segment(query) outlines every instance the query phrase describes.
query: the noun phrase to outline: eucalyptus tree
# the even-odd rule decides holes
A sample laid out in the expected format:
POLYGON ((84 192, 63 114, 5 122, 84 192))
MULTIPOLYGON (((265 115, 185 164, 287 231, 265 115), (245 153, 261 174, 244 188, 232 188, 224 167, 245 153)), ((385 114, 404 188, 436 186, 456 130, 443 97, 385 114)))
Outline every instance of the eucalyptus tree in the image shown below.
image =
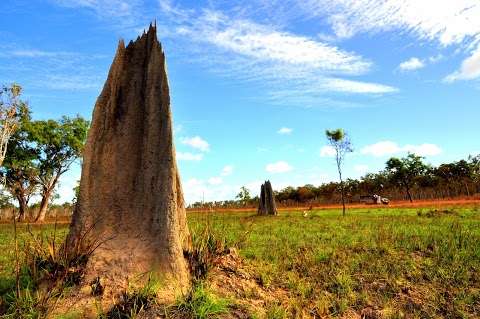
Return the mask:
POLYGON ((346 209, 345 204, 345 190, 344 183, 342 175, 342 166, 344 162, 346 154, 353 151, 352 145, 350 140, 348 136, 343 129, 337 129, 335 130, 326 130, 325 134, 330 145, 335 151, 335 157, 340 183, 342 206, 343 211, 342 212, 343 216, 345 216, 346 209))
POLYGON ((36 191, 38 187, 38 168, 37 164, 38 158, 38 150, 30 144, 26 136, 26 132, 22 130, 18 130, 12 135, 1 170, 2 178, 4 179, 6 188, 10 193, 18 202, 19 212, 18 219, 22 221, 25 219, 29 201, 36 191))
POLYGON ((423 161, 423 157, 416 155, 410 152, 406 157, 402 158, 398 158, 394 157, 390 158, 386 163, 386 170, 392 175, 390 175, 393 182, 401 185, 404 189, 410 201, 413 202, 413 198, 411 192, 411 190, 415 183, 416 178, 423 175, 427 171, 428 167, 423 161))
POLYGON ((58 121, 54 120, 33 121, 24 127, 28 135, 28 139, 38 151, 38 182, 40 186, 40 190, 41 200, 38 213, 35 220, 36 222, 40 222, 44 220, 47 212, 49 202, 61 176, 70 168, 71 164, 81 157, 89 125, 88 121, 79 116, 73 118, 65 117, 58 121))
POLYGON ((0 90, 0 165, 2 165, 6 155, 8 143, 11 136, 19 127, 21 119, 21 115, 27 113, 28 107, 26 103, 19 98, 22 92, 22 87, 16 84, 12 84, 11 86, 3 86, 0 90))
POLYGON ((249 189, 244 186, 243 185, 240 189, 239 193, 237 194, 235 198, 240 201, 240 203, 244 206, 246 206, 251 199, 251 195, 249 189))

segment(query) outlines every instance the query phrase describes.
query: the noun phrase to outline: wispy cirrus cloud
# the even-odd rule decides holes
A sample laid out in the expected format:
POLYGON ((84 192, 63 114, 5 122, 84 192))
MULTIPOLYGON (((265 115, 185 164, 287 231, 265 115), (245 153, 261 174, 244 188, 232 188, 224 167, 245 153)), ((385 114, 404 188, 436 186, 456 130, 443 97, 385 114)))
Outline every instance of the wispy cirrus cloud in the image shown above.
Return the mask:
POLYGON ((181 33, 196 37, 200 41, 205 41, 224 49, 262 61, 269 61, 308 67, 334 73, 351 74, 363 74, 371 68, 371 62, 354 53, 345 51, 331 45, 302 36, 292 34, 287 32, 275 30, 268 26, 259 24, 248 20, 233 20, 219 12, 206 10, 196 21, 192 26, 182 28, 181 33))
MULTIPOLYGON (((350 38, 360 33, 377 33, 398 30, 421 40, 438 42, 441 47, 456 45, 460 46, 460 51, 467 55, 460 68, 445 78, 445 82, 453 82, 457 80, 472 80, 480 77, 480 19, 480 3, 475 0, 441 1, 435 0, 385 0, 381 1, 373 0, 306 0, 298 3, 306 16, 324 17, 330 25, 334 34, 339 38, 350 38)), ((403 65, 405 70, 412 70, 421 68, 425 65, 425 61, 413 60, 403 65)))
POLYGON ((32 89, 46 89, 72 91, 99 89, 104 79, 104 72, 99 72, 98 67, 99 62, 107 58, 107 56, 102 54, 88 54, 77 52, 45 50, 23 46, 16 44, 0 44, 0 56, 2 60, 0 64, 0 81, 10 81, 6 76, 14 73, 16 78, 22 79, 22 85, 27 86, 32 89))
POLYGON ((462 42, 467 39, 478 38, 480 31, 480 22, 478 18, 480 14, 480 3, 475 0, 442 1, 434 0, 385 0, 381 1, 373 0, 306 0, 298 3, 306 15, 327 17, 334 32, 340 37, 351 37, 359 33, 365 32, 376 33, 395 30, 402 30, 413 34, 421 39, 430 40, 438 40, 443 46, 462 42))
POLYGON ((143 5, 143 1, 137 0, 51 0, 61 6, 76 8, 85 8, 91 10, 98 15, 104 17, 112 18, 112 17, 125 19, 126 18, 133 18, 140 13, 141 9, 143 5))
MULTIPOLYGON (((420 40, 440 43, 440 48, 456 45, 460 47, 460 53, 466 56, 459 69, 446 77, 445 82, 478 79, 480 75, 478 64, 480 47, 480 3, 476 0, 441 1, 435 0, 313 0, 285 0, 255 3, 247 2, 240 5, 238 1, 229 1, 230 14, 235 13, 240 19, 229 16, 227 21, 232 24, 224 29, 217 29, 217 36, 212 39, 204 38, 221 46, 245 54, 251 54, 255 56, 286 57, 288 62, 295 61, 283 50, 289 46, 277 45, 278 50, 273 52, 263 50, 262 41, 273 44, 275 40, 286 40, 301 55, 303 62, 317 62, 316 57, 325 57, 326 50, 332 53, 337 47, 329 45, 337 39, 347 39, 362 33, 374 34, 393 31, 399 31, 420 40), (302 19, 321 26, 326 24, 330 26, 333 34, 326 34, 323 29, 318 39, 324 39, 324 42, 296 36, 287 32, 278 31, 278 27, 302 19), (252 17, 269 25, 278 26, 265 38, 257 29, 256 38, 250 36, 239 24, 254 30, 248 19, 252 17), (254 40, 255 46, 249 45, 249 40, 254 40), (308 51, 308 55, 302 52, 302 48, 308 51)), ((366 85, 361 81, 355 81, 339 87, 339 92, 346 92, 358 94, 383 94, 398 91, 387 85, 370 83, 366 85)), ((405 71, 417 70, 435 62, 435 57, 404 61, 399 69, 405 71)), ((168 3, 169 13, 181 17, 199 17, 193 10, 183 10, 168 0, 159 0, 160 4, 168 3)), ((337 59, 326 59, 328 67, 334 66, 334 73, 342 69, 337 59)), ((330 92, 338 90, 336 86, 324 86, 314 82, 314 87, 330 92)), ((221 12, 210 10, 218 15, 216 22, 221 22, 221 12)), ((347 68, 351 71, 355 70, 354 64, 349 64, 347 68)), ((371 62, 361 58, 360 64, 371 62)), ((256 25, 262 27, 261 23, 256 25)), ((346 53, 341 51, 335 53, 346 53)))
MULTIPOLYGON (((271 101, 285 104, 311 106, 324 103, 329 93, 370 94, 383 94, 397 92, 396 88, 386 85, 345 78, 354 76, 358 77, 371 71, 372 62, 357 54, 309 37, 281 30, 275 26, 258 23, 246 18, 239 18, 228 16, 224 12, 208 9, 198 11, 184 10, 168 1, 162 0, 159 3, 165 17, 171 21, 174 26, 169 27, 164 36, 174 36, 176 40, 183 39, 190 45, 199 46, 203 57, 208 56, 208 59, 199 57, 198 62, 215 74, 233 78, 238 81, 252 82, 264 88, 265 95, 263 97, 271 101), (180 16, 180 23, 175 19, 180 16)), ((335 107, 336 101, 330 105, 335 107)))

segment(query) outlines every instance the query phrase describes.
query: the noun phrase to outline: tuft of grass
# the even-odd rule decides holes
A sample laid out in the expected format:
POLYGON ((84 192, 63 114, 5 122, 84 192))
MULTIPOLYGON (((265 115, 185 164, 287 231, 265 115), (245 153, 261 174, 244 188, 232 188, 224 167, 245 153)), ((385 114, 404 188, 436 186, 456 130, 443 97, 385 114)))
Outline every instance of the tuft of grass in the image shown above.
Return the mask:
POLYGON ((89 257, 100 244, 96 242, 87 242, 85 237, 77 242, 75 247, 69 250, 63 242, 66 238, 57 233, 58 228, 55 222, 52 231, 45 232, 41 228, 39 232, 33 232, 29 224, 23 234, 23 251, 17 252, 17 228, 14 229, 16 267, 14 271, 16 277, 14 287, 12 281, 11 286, 0 284, 3 290, 0 302, 5 310, 0 310, 0 315, 8 316, 12 318, 38 318, 43 317, 47 314, 50 307, 55 304, 58 299, 62 297, 64 290, 80 283, 87 262, 89 257))
POLYGON ((6 296, 6 301, 8 308, 6 313, 1 317, 7 319, 14 319, 18 318, 33 319, 41 318, 46 312, 46 299, 45 295, 27 288, 21 290, 18 296, 15 294, 10 294, 6 296))
POLYGON ((280 305, 274 304, 269 304, 271 305, 267 305, 266 312, 266 318, 269 319, 283 319, 287 318, 287 313, 284 308, 283 309, 280 305))
POLYGON ((229 301, 217 297, 206 288, 203 283, 201 283, 194 286, 190 294, 184 299, 178 303, 178 309, 183 313, 185 317, 196 319, 218 318, 219 316, 228 312, 229 301))
POLYGON ((144 310, 147 310, 157 305, 157 293, 160 289, 162 285, 160 280, 150 274, 146 283, 139 288, 124 292, 121 296, 119 302, 115 304, 109 312, 104 315, 105 319, 135 319, 139 313, 144 310))
POLYGON ((444 216, 458 216, 459 214, 455 210, 451 209, 430 209, 432 210, 428 210, 425 212, 421 210, 418 210, 417 213, 418 216, 421 217, 436 218, 444 216))
POLYGON ((210 268, 214 258, 228 251, 225 237, 224 237, 213 231, 208 222, 206 226, 201 232, 192 232, 192 251, 185 252, 185 256, 189 262, 191 273, 195 281, 196 280, 201 280, 205 279, 210 268))

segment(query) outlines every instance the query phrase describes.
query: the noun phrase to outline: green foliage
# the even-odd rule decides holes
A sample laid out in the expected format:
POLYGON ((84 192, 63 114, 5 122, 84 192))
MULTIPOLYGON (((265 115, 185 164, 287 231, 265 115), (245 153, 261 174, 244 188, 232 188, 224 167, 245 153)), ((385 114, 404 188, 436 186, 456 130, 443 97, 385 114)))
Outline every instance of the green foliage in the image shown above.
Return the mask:
POLYGON ((334 130, 326 130, 325 132, 327 139, 329 143, 335 150, 337 155, 336 156, 341 159, 342 161, 345 154, 353 151, 353 150, 350 139, 343 129, 338 129, 334 130))
POLYGON ((401 183, 410 183, 413 178, 422 174, 427 170, 428 166, 422 161, 423 157, 410 153, 406 157, 402 158, 392 158, 388 160, 386 164, 386 168, 393 176, 396 179, 401 183))
POLYGON ((240 192, 236 195, 236 199, 240 200, 244 205, 251 199, 250 191, 244 186, 243 185, 240 189, 240 192))
MULTIPOLYGON (((38 178, 39 169, 37 163, 38 155, 38 151, 30 142, 27 137, 27 133, 24 129, 26 122, 22 122, 21 129, 15 132, 10 139, 7 150, 4 162, 1 168, 1 173, 5 180, 7 188, 13 197, 18 200, 19 206, 21 210, 24 210, 29 200, 34 193, 38 185, 38 178)), ((26 121, 29 121, 28 117, 26 117, 26 121)))
POLYGON ((386 169, 391 175, 391 179, 395 182, 404 187, 409 197, 410 201, 412 201, 412 197, 410 191, 414 183, 416 178, 424 174, 429 168, 423 161, 423 157, 410 153, 406 157, 398 159, 394 157, 388 160, 386 164, 386 169))
POLYGON ((335 130, 326 130, 325 134, 326 134, 328 140, 332 142, 332 143, 335 142, 336 143, 342 141, 345 137, 345 133, 343 129, 337 129, 335 130))
POLYGON ((55 174, 62 173, 67 169, 72 162, 81 156, 84 144, 86 139, 89 122, 79 116, 73 118, 63 117, 60 121, 51 120, 31 121, 26 125, 25 130, 28 135, 28 139, 39 152, 39 159, 40 179, 45 179, 50 177, 55 174))
POLYGON ((89 122, 78 116, 74 118, 63 117, 60 121, 48 120, 32 121, 27 108, 22 118, 21 126, 11 138, 2 170, 2 175, 6 177, 8 189, 18 201, 20 207, 26 207, 31 196, 37 191, 41 191, 42 199, 42 205, 47 206, 60 176, 67 171, 72 163, 81 156, 86 138, 89 122))

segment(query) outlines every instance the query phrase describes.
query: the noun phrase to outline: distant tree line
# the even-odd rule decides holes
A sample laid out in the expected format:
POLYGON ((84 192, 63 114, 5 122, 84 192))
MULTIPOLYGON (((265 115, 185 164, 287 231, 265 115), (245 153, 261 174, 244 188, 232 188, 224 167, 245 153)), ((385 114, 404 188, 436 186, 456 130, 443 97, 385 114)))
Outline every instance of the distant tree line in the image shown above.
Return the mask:
MULTIPOLYGON (((402 158, 393 157, 387 161, 384 169, 376 173, 369 173, 358 179, 347 179, 343 181, 346 203, 359 203, 361 196, 369 196, 375 194, 394 200, 408 200, 412 201, 419 200, 444 199, 464 197, 480 196, 480 155, 471 156, 466 159, 434 166, 425 163, 423 157, 411 153, 402 158)), ((281 206, 286 206, 328 204, 341 204, 341 186, 339 182, 330 182, 317 186, 309 184, 298 187, 287 187, 279 191, 275 191, 276 202, 281 206)), ((258 197, 245 196, 246 189, 244 187, 235 200, 221 201, 205 203, 198 202, 191 205, 190 208, 231 208, 256 207, 258 203, 258 197)))
MULTIPOLYGON (((0 197, 0 205, 5 206, 11 204, 11 199, 16 200, 19 211, 18 218, 23 221, 32 197, 36 196, 40 197, 40 202, 29 208, 38 208, 34 217, 35 221, 44 221, 50 203, 56 196, 55 191, 59 183, 60 177, 70 168, 71 164, 81 157, 89 126, 89 122, 79 116, 71 118, 65 116, 58 120, 33 120, 27 103, 20 99, 21 88, 16 84, 9 87, 3 87, 4 100, 1 106, 3 110, 5 106, 16 111, 11 113, 15 121, 15 129, 11 130, 3 161, 0 168, 0 175, 2 179, 2 187, 0 197)), ((10 121, 2 117, 0 127, 2 131, 10 121)))

